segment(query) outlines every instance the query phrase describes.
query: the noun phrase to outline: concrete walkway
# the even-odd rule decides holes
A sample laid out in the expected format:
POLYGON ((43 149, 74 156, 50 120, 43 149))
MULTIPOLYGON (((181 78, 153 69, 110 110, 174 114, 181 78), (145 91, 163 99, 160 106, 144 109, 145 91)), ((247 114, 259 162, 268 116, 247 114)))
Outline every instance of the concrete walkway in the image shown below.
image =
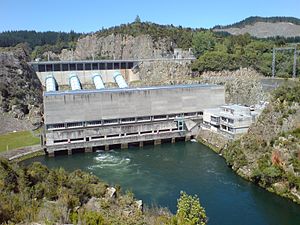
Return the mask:
POLYGON ((7 152, 2 152, 0 153, 0 157, 3 157, 9 160, 10 161, 19 158, 23 156, 37 152, 43 149, 42 148, 40 145, 34 145, 32 146, 24 147, 12 150, 6 151, 7 152))

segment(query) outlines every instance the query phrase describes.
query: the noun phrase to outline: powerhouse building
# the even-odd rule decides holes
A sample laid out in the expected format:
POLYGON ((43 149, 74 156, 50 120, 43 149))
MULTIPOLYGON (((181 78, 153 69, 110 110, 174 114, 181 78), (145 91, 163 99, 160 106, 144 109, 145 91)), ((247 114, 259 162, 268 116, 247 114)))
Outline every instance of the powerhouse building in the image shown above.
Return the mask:
MULTIPOLYGON (((135 145, 142 146, 148 143, 160 144, 162 142, 168 141, 173 142, 177 139, 189 139, 196 135, 200 128, 200 124, 204 109, 218 107, 225 104, 224 86, 204 84, 132 88, 118 84, 119 88, 104 88, 99 80, 101 87, 94 90, 82 90, 80 87, 76 88, 76 81, 70 85, 74 85, 74 89, 66 91, 57 91, 53 78, 49 77, 49 91, 44 91, 44 122, 45 126, 42 140, 43 146, 50 156, 52 156, 62 151, 68 152, 70 154, 75 151, 85 151, 89 152, 99 149, 107 150, 116 147, 126 148, 130 145, 135 145)), ((118 82, 119 77, 115 74, 114 79, 118 82)), ((76 80, 75 75, 72 79, 76 80)))

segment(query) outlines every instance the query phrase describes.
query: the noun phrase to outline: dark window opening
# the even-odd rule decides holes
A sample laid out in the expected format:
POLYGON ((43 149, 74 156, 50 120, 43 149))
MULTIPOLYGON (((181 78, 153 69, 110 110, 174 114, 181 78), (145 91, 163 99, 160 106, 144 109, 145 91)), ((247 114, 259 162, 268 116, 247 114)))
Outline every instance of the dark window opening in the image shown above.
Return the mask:
POLYGON ((113 64, 111 63, 107 63, 107 68, 108 70, 112 70, 113 68, 113 64))
POLYGON ((133 62, 128 62, 128 69, 131 69, 133 66, 133 62))
POLYGON ((92 69, 94 70, 98 70, 98 63, 92 63, 92 69))
POLYGON ((62 71, 68 71, 69 69, 69 65, 67 64, 62 64, 62 71))
POLYGON ((69 141, 66 139, 62 139, 64 140, 54 140, 54 143, 67 143, 69 141))
POLYGON ((61 64, 54 64, 54 71, 61 71, 61 64))
POLYGON ((114 69, 120 69, 120 63, 114 63, 114 69))
POLYGON ((53 71, 53 65, 51 64, 47 64, 46 67, 46 71, 53 71))
POLYGON ((91 64, 89 63, 85 63, 85 70, 91 70, 91 64))
POLYGON ((83 64, 82 63, 78 63, 77 66, 77 71, 82 71, 83 69, 83 64))
POLYGON ((45 65, 38 65, 38 71, 41 72, 45 72, 45 65))
POLYGON ((77 64, 73 63, 71 64, 70 65, 70 71, 75 71, 76 69, 76 65, 77 64))
POLYGON ((119 134, 110 134, 112 135, 107 135, 107 138, 118 137, 119 137, 119 134))
POLYGON ((106 63, 100 63, 99 66, 100 71, 101 70, 105 70, 106 69, 105 64, 106 63))
POLYGON ((127 63, 123 62, 121 64, 121 69, 126 69, 126 64, 127 63))

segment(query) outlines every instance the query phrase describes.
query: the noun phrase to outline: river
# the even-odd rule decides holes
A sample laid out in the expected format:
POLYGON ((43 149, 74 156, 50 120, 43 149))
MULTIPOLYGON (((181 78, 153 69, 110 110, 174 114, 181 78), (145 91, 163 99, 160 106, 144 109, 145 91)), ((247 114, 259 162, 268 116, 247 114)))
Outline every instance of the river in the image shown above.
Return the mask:
POLYGON ((141 199, 148 205, 157 205, 167 207, 174 213, 176 212, 177 199, 181 190, 185 191, 189 194, 197 194, 209 218, 209 225, 296 225, 300 224, 300 206, 288 200, 272 194, 253 184, 244 180, 235 174, 231 169, 227 167, 224 159, 202 144, 190 142, 179 142, 174 144, 165 144, 158 146, 145 146, 142 148, 131 148, 127 150, 115 150, 103 152, 98 152, 82 154, 75 154, 71 156, 59 156, 54 158, 50 158, 43 156, 29 160, 28 162, 39 161, 51 168, 62 167, 69 171, 80 169, 94 174, 110 184, 120 184, 123 190, 131 190, 135 194, 136 198, 141 199))

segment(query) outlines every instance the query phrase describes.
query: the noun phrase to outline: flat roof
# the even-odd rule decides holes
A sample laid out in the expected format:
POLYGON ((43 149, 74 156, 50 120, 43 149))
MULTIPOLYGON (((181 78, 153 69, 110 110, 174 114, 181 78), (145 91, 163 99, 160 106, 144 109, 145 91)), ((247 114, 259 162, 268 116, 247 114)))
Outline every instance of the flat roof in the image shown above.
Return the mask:
POLYGON ((106 88, 102 89, 84 90, 72 90, 62 91, 48 92, 44 92, 44 96, 56 96, 72 94, 72 95, 77 94, 91 94, 95 93, 112 92, 125 92, 140 91, 159 90, 171 89, 188 88, 220 88, 224 86, 212 84, 192 84, 190 85, 179 85, 159 86, 144 87, 130 88, 106 88))
POLYGON ((236 110, 243 110, 247 109, 248 111, 249 107, 244 106, 236 104, 231 104, 233 105, 225 105, 220 107, 223 108, 224 108, 236 110))

